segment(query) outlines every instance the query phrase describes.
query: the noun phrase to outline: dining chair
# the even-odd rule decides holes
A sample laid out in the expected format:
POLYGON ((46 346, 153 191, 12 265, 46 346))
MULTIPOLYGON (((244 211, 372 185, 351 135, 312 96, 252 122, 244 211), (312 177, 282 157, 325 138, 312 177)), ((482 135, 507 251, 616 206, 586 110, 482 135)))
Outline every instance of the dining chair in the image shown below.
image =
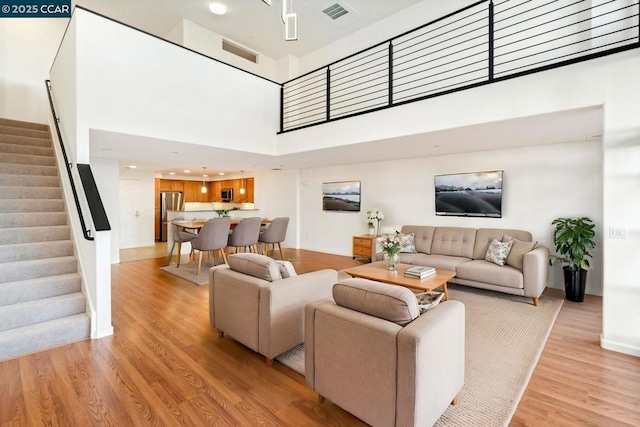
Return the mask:
POLYGON ((289 221, 289 217, 277 217, 272 221, 264 232, 260 233, 259 242, 263 242, 263 255, 267 255, 268 251, 268 245, 272 244, 272 251, 275 251, 275 246, 277 243, 282 260, 285 260, 285 258, 281 243, 285 240, 289 221))
POLYGON ((249 251, 253 253, 257 253, 257 247, 262 219, 259 217, 253 217, 247 218, 241 220, 232 231, 228 239, 227 248, 234 247, 236 254, 242 247, 246 252, 246 248, 249 248, 249 251))
POLYGON ((192 249, 190 259, 190 265, 195 259, 195 250, 199 250, 197 273, 199 276, 201 268, 203 252, 208 251, 212 252, 212 260, 215 251, 218 250, 220 251, 225 264, 227 263, 226 254, 224 249, 226 248, 229 234, 231 218, 227 217, 209 219, 202 228, 197 236, 192 242, 192 249))
POLYGON ((182 243, 192 242, 197 236, 197 234, 192 233, 185 231, 183 227, 180 227, 172 223, 172 235, 173 243, 167 259, 166 265, 170 265, 173 254, 173 251, 177 243, 178 246, 176 267, 179 267, 181 259, 181 247, 182 243))

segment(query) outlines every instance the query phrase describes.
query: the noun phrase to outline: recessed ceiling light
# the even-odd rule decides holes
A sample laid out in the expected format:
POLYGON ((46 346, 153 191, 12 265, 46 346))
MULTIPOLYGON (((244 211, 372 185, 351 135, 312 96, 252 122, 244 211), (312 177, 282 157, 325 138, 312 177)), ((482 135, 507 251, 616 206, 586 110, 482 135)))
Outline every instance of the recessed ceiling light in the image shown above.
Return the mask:
POLYGON ((190 170, 184 170, 184 173, 190 173, 190 170))
POLYGON ((226 174, 223 172, 219 172, 220 177, 221 176, 224 176, 226 174))
POLYGON ((175 172, 169 172, 169 175, 175 175, 175 172))
POLYGON ((220 3, 211 3, 209 6, 210 11, 215 14, 218 15, 224 15, 227 11, 227 10, 226 6, 220 3))
POLYGON ((208 174, 203 174, 203 177, 208 177, 208 174))
POLYGON ((130 169, 136 169, 136 166, 134 165, 133 165, 126 166, 130 169))

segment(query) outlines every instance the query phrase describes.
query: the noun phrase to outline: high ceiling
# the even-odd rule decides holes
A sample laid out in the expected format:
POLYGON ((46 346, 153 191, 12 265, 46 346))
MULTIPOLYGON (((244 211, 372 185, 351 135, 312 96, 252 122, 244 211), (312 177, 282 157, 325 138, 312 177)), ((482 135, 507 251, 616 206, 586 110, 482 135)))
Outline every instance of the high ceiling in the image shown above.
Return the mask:
MULTIPOLYGON (((580 141, 599 138, 602 126, 601 108, 579 110, 480 125, 388 140, 358 144, 284 156, 269 156, 148 138, 105 131, 91 131, 91 156, 118 160, 122 168, 134 163, 140 169, 166 174, 172 171, 179 175, 183 169, 190 169, 193 176, 200 176, 204 165, 211 177, 218 172, 239 175, 240 169, 249 172, 278 168, 289 169, 320 167, 331 165, 398 159, 554 143, 580 141), (201 164, 201 159, 216 159, 216 164, 201 164), (392 153, 385 149, 391 142, 394 148, 392 153), (150 142, 158 149, 148 150, 150 142)), ((161 37, 162 38, 184 18, 274 59, 290 54, 301 57, 422 0, 293 0, 293 11, 297 13, 299 40, 291 42, 284 41, 284 26, 281 19, 281 0, 272 0, 272 7, 261 0, 76 0, 77 4, 161 37), (336 2, 350 12, 334 22, 321 12, 336 2), (213 15, 207 7, 213 1, 227 5, 228 13, 222 16, 213 15)))
POLYGON ((263 0, 76 0, 74 3, 161 37, 165 36, 184 18, 260 53, 277 60, 289 54, 300 57, 423 0, 288 0, 292 5, 292 11, 296 13, 298 18, 298 40, 286 42, 284 36, 285 29, 281 17, 281 0, 272 0, 269 7, 263 0), (334 21, 321 11, 337 3, 349 12, 334 21), (224 4, 228 10, 225 15, 215 15, 209 11, 209 4, 214 2, 224 4))

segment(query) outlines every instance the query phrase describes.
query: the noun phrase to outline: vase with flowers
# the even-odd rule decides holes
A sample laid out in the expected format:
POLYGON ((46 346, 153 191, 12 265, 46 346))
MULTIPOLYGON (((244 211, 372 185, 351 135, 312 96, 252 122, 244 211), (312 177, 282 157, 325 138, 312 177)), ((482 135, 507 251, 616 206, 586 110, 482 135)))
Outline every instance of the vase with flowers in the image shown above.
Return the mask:
POLYGON ((383 211, 379 210, 367 210, 367 214, 368 226, 371 234, 380 235, 380 224, 382 219, 384 219, 384 215, 383 211), (372 226, 374 229, 372 234, 371 232, 372 226))
POLYGON ((398 255, 400 252, 400 239, 399 232, 396 231, 395 234, 389 234, 383 235, 379 238, 379 242, 381 249, 384 253, 384 257, 386 264, 387 269, 391 271, 397 271, 399 264, 398 255))

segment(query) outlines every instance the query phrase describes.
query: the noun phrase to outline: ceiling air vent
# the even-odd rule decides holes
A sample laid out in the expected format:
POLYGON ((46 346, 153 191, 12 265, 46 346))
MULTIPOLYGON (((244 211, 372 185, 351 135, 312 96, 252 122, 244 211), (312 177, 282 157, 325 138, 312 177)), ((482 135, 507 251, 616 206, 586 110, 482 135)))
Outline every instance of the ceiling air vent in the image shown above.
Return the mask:
POLYGON ((339 4, 335 4, 323 10, 323 14, 324 13, 332 19, 335 20, 344 15, 348 13, 348 10, 347 10, 339 4))
POLYGON ((223 50, 233 54, 247 60, 257 64, 258 62, 258 56, 257 54, 243 48, 228 41, 223 39, 222 42, 222 48, 223 50))

